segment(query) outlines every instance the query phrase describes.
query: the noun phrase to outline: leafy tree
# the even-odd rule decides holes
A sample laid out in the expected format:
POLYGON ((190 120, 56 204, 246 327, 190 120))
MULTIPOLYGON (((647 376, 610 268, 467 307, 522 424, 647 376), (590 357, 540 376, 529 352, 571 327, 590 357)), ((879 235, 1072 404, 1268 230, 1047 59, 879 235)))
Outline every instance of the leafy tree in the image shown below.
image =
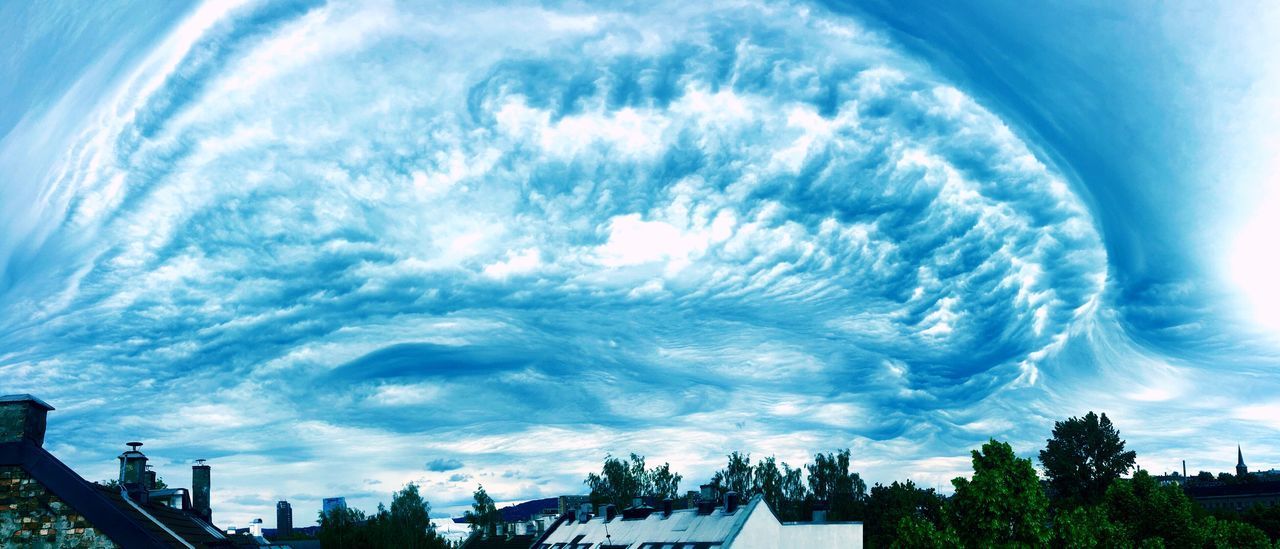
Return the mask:
MULTIPOLYGON (((110 479, 97 482, 100 485, 118 490, 120 487, 119 479, 110 479)), ((164 482, 163 478, 157 475, 154 488, 153 489, 159 490, 168 488, 168 485, 164 482)))
POLYGON ((1258 504, 1249 508, 1243 513, 1239 515, 1240 519, 1260 529, 1273 541, 1280 540, 1280 505, 1269 505, 1258 504))
POLYGON ((728 462, 725 469, 718 471, 713 475, 711 483, 715 488, 717 493, 722 496, 726 493, 732 491, 737 493, 745 499, 751 497, 756 493, 754 481, 754 470, 751 465, 749 454, 743 454, 735 451, 728 455, 728 462))
POLYGON ((1272 547, 1271 541, 1263 531, 1247 523, 1230 520, 1219 520, 1212 517, 1205 517, 1201 527, 1204 540, 1204 547, 1209 547, 1223 549, 1268 549, 1272 547))
POLYGON ((901 519, 896 528, 897 535, 889 546, 898 549, 949 549, 962 546, 962 541, 952 528, 938 529, 935 524, 923 519, 914 517, 906 517, 901 519))
POLYGON ((661 466, 650 469, 645 469, 645 457, 632 453, 629 461, 607 455, 600 474, 590 473, 584 481, 591 491, 591 501, 596 504, 610 503, 620 508, 629 507, 635 497, 676 498, 682 476, 671 472, 669 464, 665 463, 661 466))
POLYGON ((974 473, 972 479, 958 478, 953 480, 955 494, 947 506, 950 524, 966 547, 1019 546, 1044 546, 1049 540, 1050 533, 1046 527, 1047 501, 1030 460, 1016 457, 1010 445, 993 439, 982 446, 981 451, 972 451, 974 473))
POLYGON ((1126 444, 1105 414, 1099 416, 1091 411, 1081 418, 1072 417, 1064 421, 1056 422, 1045 449, 1040 452, 1039 456, 1054 496, 1068 506, 1095 504, 1101 502, 1110 483, 1134 467, 1137 453, 1123 450, 1126 444))
POLYGON ((445 547, 444 540, 438 536, 430 522, 430 504, 421 497, 417 484, 409 483, 400 491, 394 494, 389 511, 386 515, 386 534, 384 538, 387 547, 399 547, 409 549, 429 549, 445 547))
POLYGON ((858 473, 850 473, 850 451, 846 449, 833 454, 816 454, 813 463, 807 465, 809 490, 812 501, 828 501, 830 506, 829 518, 836 521, 860 519, 866 497, 866 485, 858 473))
POLYGON ((1180 487, 1173 485, 1161 485, 1144 470, 1139 470, 1129 479, 1119 479, 1112 484, 1105 495, 1105 504, 1110 520, 1123 528, 1129 540, 1136 546, 1158 542, 1169 547, 1200 547, 1203 537, 1196 527, 1196 507, 1180 487))
POLYGON ((366 515, 356 508, 338 507, 327 513, 322 512, 318 515, 320 528, 318 537, 322 547, 337 549, 363 549, 375 547, 365 527, 366 515))
POLYGON ((1124 529, 1110 520, 1105 507, 1100 505, 1077 507, 1059 512, 1054 519, 1052 545, 1056 548, 1070 549, 1100 547, 1124 547, 1131 546, 1124 529))
POLYGON ((497 509, 494 501, 487 493, 481 484, 473 494, 473 500, 472 510, 468 511, 465 515, 470 528, 473 532, 491 532, 495 526, 501 522, 501 514, 497 509))
POLYGON ((871 488, 867 502, 864 527, 867 545, 873 547, 887 547, 900 537, 898 529, 904 518, 920 519, 935 527, 942 526, 942 511, 943 499, 932 489, 918 488, 912 481, 908 480, 903 483, 895 481, 887 486, 877 484, 871 488))

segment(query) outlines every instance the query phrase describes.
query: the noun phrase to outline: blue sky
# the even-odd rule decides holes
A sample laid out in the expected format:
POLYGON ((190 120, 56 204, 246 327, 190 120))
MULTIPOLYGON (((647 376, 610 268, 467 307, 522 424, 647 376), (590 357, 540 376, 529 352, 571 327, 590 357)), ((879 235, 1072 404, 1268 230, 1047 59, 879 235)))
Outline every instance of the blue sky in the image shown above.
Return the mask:
POLYGON ((142 440, 163 476, 186 483, 189 460, 207 457, 215 468, 214 506, 221 520, 244 523, 287 498, 302 517, 336 494, 368 510, 408 480, 420 482, 438 511, 459 511, 478 482, 504 502, 573 492, 606 453, 638 452, 672 464, 693 487, 735 449, 798 463, 817 451, 852 447, 857 467, 874 482, 906 478, 937 487, 967 470, 967 450, 995 435, 1031 456, 1055 421, 1093 409, 1111 414, 1146 468, 1226 470, 1238 441, 1254 466, 1280 466, 1280 313, 1275 253, 1280 79, 1265 33, 1280 22, 1274 6, 1174 3, 1155 13, 1135 4, 1029 6, 994 2, 937 4, 904 2, 589 6, 574 3, 444 6, 332 2, 126 3, 93 13, 73 4, 1 5, 0 9, 0 390, 35 393, 56 406, 47 446, 88 477, 107 478, 124 440, 142 440))

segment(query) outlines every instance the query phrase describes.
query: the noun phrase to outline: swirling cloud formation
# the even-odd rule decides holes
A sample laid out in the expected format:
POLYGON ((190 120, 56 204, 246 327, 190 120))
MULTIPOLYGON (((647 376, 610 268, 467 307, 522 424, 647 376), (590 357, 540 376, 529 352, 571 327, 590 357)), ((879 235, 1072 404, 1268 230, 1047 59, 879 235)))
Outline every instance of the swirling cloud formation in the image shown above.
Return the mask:
MULTIPOLYGON (((974 100, 854 21, 791 3, 745 3, 726 9, 681 3, 643 10, 583 11, 568 7, 427 7, 269 2, 206 13, 145 60, 87 120, 68 155, 40 186, 36 223, 13 216, 7 228, 23 236, 4 247, 0 369, 53 401, 67 402, 69 425, 109 442, 134 432, 171 459, 222 457, 223 508, 247 516, 260 497, 378 496, 415 477, 426 481, 442 503, 465 500, 473 484, 445 478, 459 467, 514 497, 575 490, 582 474, 606 452, 638 451, 701 473, 726 450, 742 448, 802 460, 807 452, 854 445, 870 463, 917 460, 916 475, 961 468, 924 459, 963 448, 979 437, 966 426, 1005 389, 1037 385, 1041 366, 1081 319, 1093 315, 1106 280, 1106 258, 1093 219, 1071 188, 1005 125, 974 100)), ((86 444, 61 450, 86 464, 115 446, 86 444)))

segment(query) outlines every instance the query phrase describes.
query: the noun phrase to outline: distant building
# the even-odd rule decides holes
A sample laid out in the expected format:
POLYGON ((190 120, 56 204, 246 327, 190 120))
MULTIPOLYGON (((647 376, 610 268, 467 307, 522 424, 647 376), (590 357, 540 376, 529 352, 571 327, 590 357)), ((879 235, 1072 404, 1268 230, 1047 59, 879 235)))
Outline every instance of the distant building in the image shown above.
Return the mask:
POLYGON ((661 510, 637 504, 619 513, 611 506, 601 506, 596 514, 591 515, 589 506, 560 517, 533 545, 534 549, 548 549, 565 547, 650 548, 780 549, 806 547, 837 547, 855 549, 863 547, 863 525, 859 522, 832 523, 823 521, 800 523, 782 523, 759 495, 740 506, 736 493, 725 495, 723 506, 704 499, 693 509, 675 510, 671 501, 663 502, 661 510))
POLYGON ((1238 461, 1236 467, 1236 474, 1239 478, 1248 474, 1248 469, 1243 459, 1241 447, 1238 444, 1238 461))
POLYGON ((345 497, 335 497, 331 498, 324 498, 322 504, 322 510, 325 515, 327 515, 332 511, 336 509, 346 509, 347 505, 345 501, 345 497))
POLYGON ((1236 478, 1225 480, 1190 478, 1185 487, 1186 494, 1198 504, 1208 510, 1217 510, 1242 512, 1256 505, 1270 506, 1280 504, 1280 478, 1270 473, 1274 470, 1250 474, 1244 461, 1241 446, 1237 446, 1236 478))
POLYGON ((293 529, 292 510, 291 505, 288 501, 282 500, 276 504, 276 531, 278 535, 285 536, 291 535, 293 529))
POLYGON ((207 500, 192 499, 191 494, 209 493, 208 476, 195 475, 191 493, 184 488, 156 490, 153 475, 147 475, 147 458, 139 449, 142 443, 130 442, 130 448, 119 456, 118 487, 110 487, 87 481, 43 448, 47 414, 54 408, 29 394, 0 396, 0 500, 7 504, 0 506, 0 547, 90 547, 94 548, 253 547, 252 541, 238 536, 228 536, 203 518, 210 515, 207 500))

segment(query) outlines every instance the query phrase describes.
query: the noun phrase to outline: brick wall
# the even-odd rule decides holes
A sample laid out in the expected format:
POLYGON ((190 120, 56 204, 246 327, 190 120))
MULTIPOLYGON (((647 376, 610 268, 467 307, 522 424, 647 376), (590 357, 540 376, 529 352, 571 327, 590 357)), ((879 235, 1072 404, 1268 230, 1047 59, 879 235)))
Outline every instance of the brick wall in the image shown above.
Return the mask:
POLYGON ((110 539, 96 530, 82 517, 19 467, 9 466, 0 466, 0 546, 72 549, 101 549, 118 547, 110 539))

